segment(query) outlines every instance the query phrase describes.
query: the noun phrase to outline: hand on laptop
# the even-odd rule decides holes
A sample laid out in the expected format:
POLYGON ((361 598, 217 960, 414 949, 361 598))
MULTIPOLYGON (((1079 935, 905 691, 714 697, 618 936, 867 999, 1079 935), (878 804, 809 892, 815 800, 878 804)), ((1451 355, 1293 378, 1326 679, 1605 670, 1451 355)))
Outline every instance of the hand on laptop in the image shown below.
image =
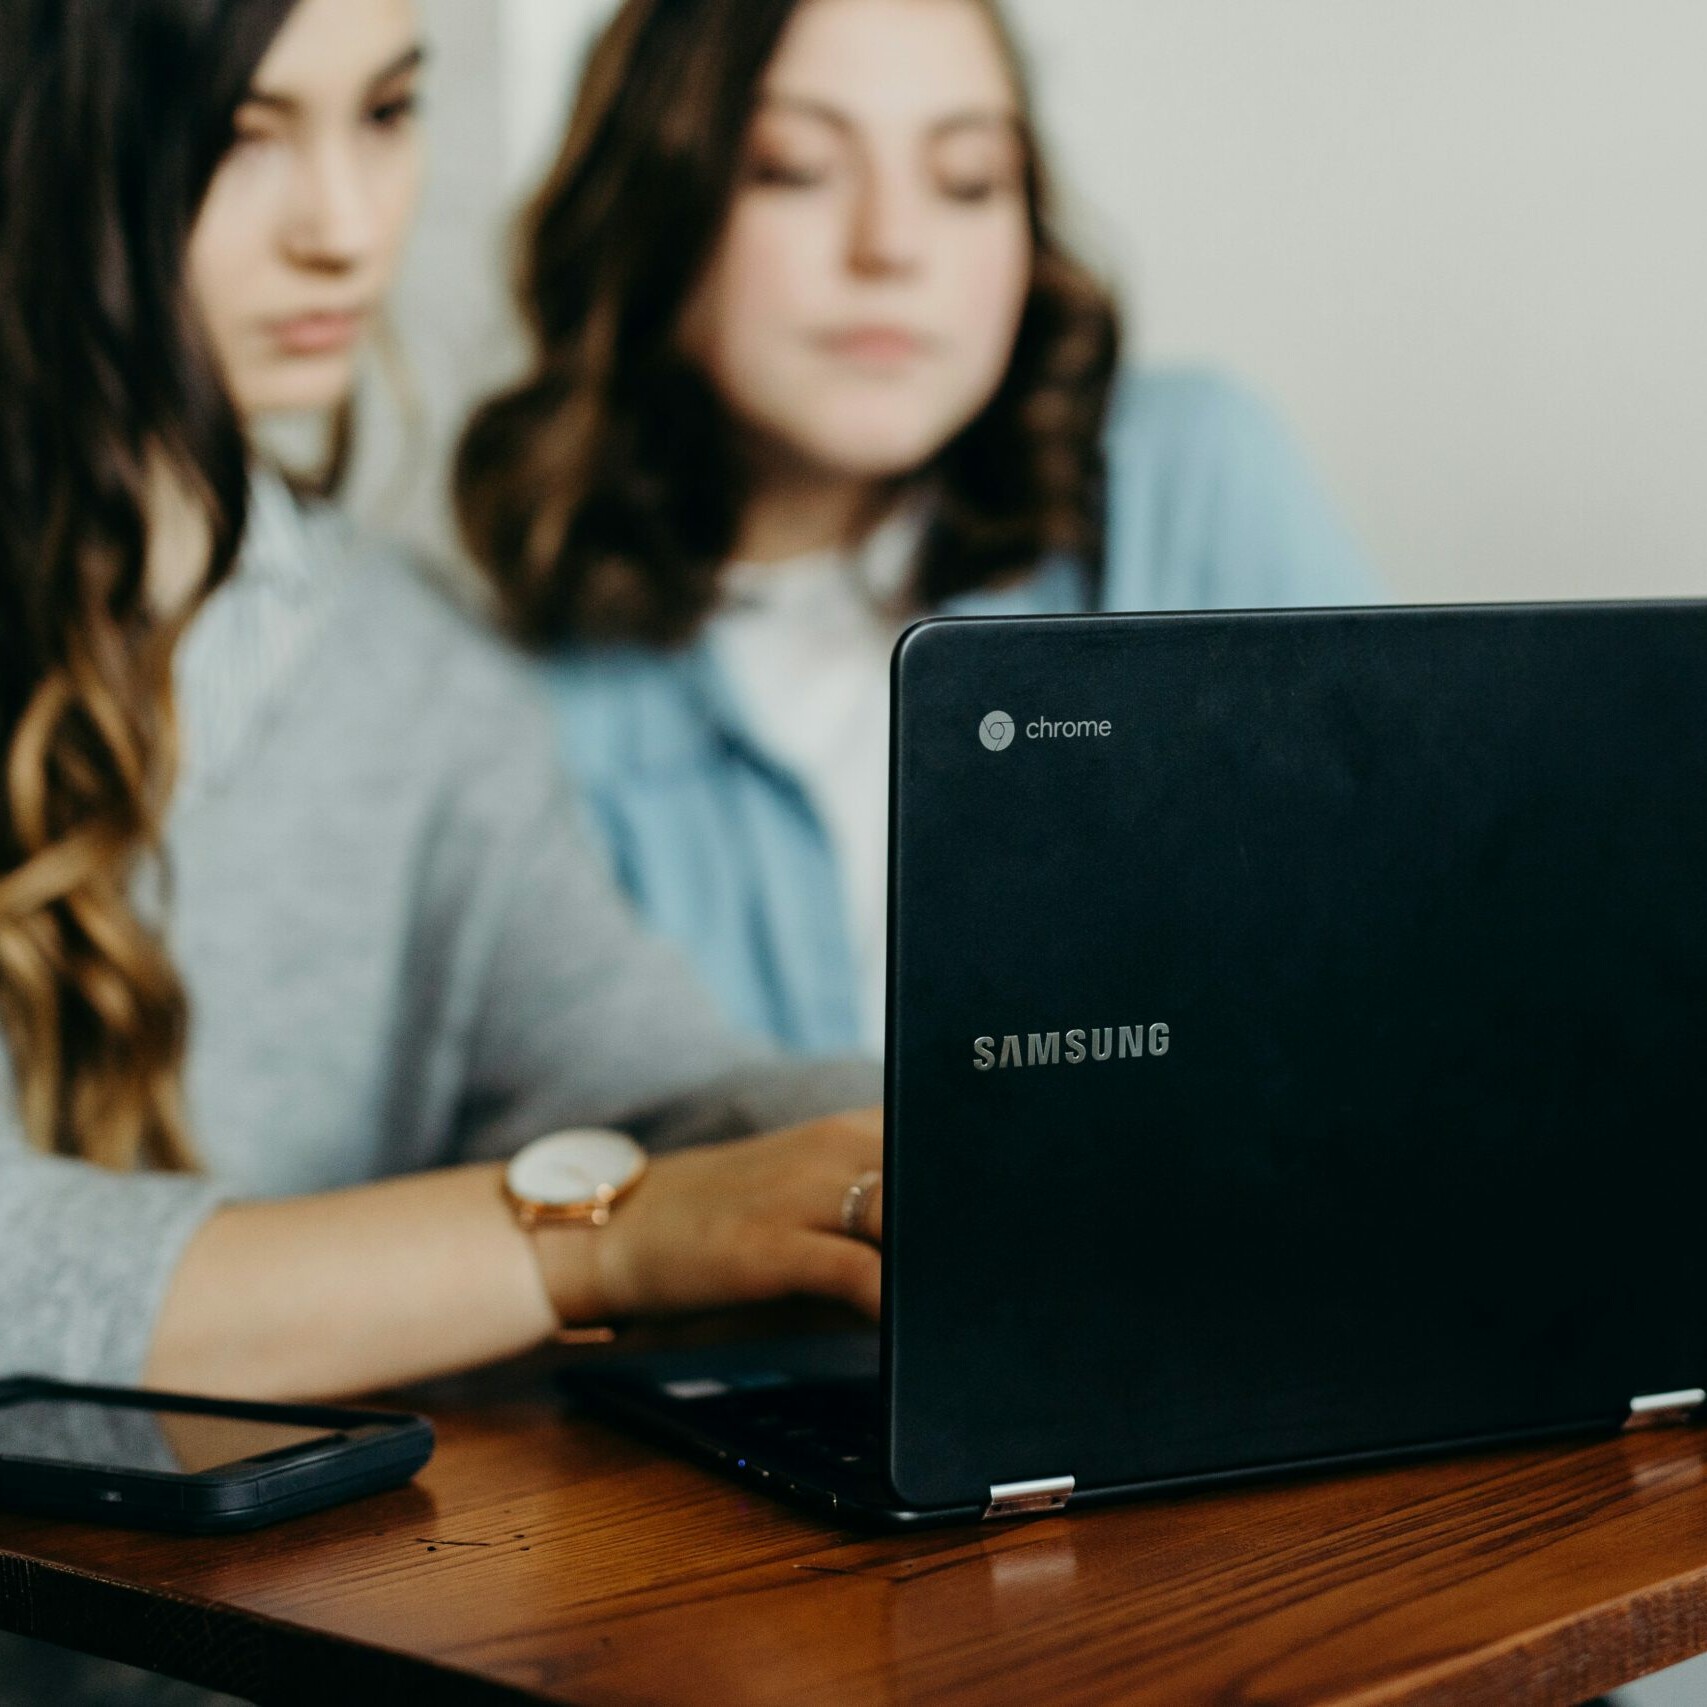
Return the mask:
POLYGON ((844 1301, 875 1317, 878 1312, 882 1208, 880 1184, 866 1185, 882 1164, 882 1114, 876 1108, 815 1120, 805 1125, 730 1143, 680 1151, 657 1158, 603 1230, 569 1233, 587 1257, 584 1280, 573 1288, 587 1297, 556 1297, 565 1319, 596 1321, 645 1314, 720 1307, 806 1294, 844 1301), (854 1201, 861 1238, 843 1230, 851 1186, 864 1188, 854 1201))

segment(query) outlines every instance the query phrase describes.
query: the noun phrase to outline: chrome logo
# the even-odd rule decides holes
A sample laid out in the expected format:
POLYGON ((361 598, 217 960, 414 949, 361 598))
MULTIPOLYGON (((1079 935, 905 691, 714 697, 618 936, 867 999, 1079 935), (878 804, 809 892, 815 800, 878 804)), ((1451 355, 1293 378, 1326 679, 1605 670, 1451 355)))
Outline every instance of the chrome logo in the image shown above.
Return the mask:
POLYGON ((983 718, 979 728, 979 737, 983 746, 993 752, 1004 750, 1012 743, 1015 735, 1015 726, 1011 717, 1004 711, 992 711, 983 718))

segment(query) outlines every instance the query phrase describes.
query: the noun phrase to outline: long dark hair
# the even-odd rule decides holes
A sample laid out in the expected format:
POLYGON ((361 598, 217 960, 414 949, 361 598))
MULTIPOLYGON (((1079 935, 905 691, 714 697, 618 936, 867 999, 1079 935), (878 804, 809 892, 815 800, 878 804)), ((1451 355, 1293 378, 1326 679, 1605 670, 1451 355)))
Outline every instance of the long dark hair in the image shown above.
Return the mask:
MULTIPOLYGON (((677 642, 690 636, 715 602, 718 571, 733 546, 748 487, 735 432, 710 383, 680 351, 682 310, 709 261, 727 218, 762 77, 800 0, 627 0, 591 52, 561 153, 527 218, 518 292, 536 352, 530 374, 475 413, 458 452, 454 484, 464 540, 524 637, 543 644, 567 637, 677 642)), ((994 0, 974 0, 996 29, 1023 100, 1034 277, 1007 373, 991 403, 936 458, 929 472, 939 498, 913 592, 922 605, 1014 574, 1055 550, 1097 563, 1102 545, 1102 429, 1120 338, 1112 300, 1056 236, 1018 55, 994 0)))
POLYGON ((297 0, 6 0, 0 11, 0 753, 0 1016, 10 1041, 24 1129, 35 1144, 113 1166, 192 1164, 180 1093, 187 1010, 180 980, 161 939, 132 906, 140 861, 158 850, 175 757, 168 660, 178 625, 151 617, 144 587, 151 483, 163 469, 204 509, 210 525, 209 589, 228 573, 244 531, 248 470, 243 433, 187 295, 185 257, 192 227, 256 67, 297 0))

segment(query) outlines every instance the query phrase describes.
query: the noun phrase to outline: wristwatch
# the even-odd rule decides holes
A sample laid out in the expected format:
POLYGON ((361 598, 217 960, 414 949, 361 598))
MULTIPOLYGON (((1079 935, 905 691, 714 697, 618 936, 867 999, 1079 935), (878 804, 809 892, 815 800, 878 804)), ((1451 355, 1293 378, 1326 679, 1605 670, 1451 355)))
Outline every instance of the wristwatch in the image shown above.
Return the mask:
POLYGON ((542 1137, 527 1144, 509 1161, 504 1178, 504 1191, 523 1229, 578 1223, 601 1228, 611 1220, 613 1206, 636 1187, 647 1168, 647 1154, 626 1134, 599 1129, 573 1129, 542 1137))

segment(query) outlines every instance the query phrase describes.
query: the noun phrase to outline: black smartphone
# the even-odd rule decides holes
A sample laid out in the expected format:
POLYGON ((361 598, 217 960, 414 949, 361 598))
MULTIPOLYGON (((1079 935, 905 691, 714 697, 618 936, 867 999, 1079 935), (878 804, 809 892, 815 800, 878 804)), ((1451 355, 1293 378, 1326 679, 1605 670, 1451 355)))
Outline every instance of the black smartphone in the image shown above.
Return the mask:
POLYGON ((0 1507, 130 1527, 212 1533, 250 1529, 404 1483, 428 1461, 435 1443, 431 1424, 420 1415, 345 1407, 236 1402, 139 1389, 72 1385, 28 1376, 0 1380, 0 1507))

